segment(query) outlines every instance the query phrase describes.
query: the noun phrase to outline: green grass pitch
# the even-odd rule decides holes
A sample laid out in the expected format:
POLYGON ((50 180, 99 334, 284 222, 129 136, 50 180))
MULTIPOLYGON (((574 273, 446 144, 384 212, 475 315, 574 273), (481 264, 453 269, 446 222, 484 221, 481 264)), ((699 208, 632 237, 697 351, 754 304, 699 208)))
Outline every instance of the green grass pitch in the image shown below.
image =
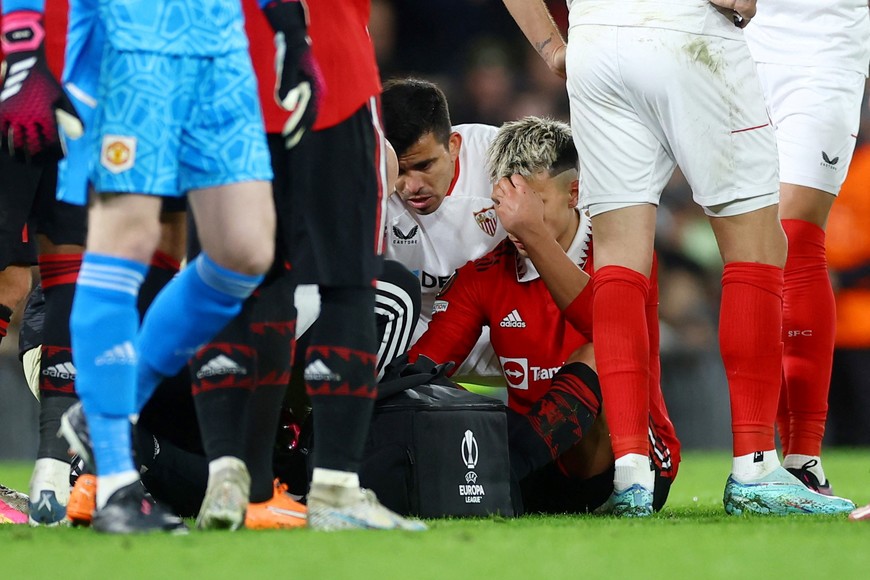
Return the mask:
MULTIPOLYGON (((32 529, 26 526, 0 525, 0 579, 21 579, 184 578, 218 579, 223 578, 327 579, 338 578, 467 579, 483 580, 508 578, 707 579, 870 578, 870 522, 850 522, 844 517, 726 517, 720 496, 730 467, 730 456, 721 452, 687 452, 665 510, 650 519, 636 521, 588 516, 537 517, 431 521, 429 533, 373 532, 314 533, 306 530, 258 532, 191 532, 188 536, 104 537, 85 529, 32 529)), ((840 495, 853 498, 859 505, 870 501, 870 449, 829 451, 826 456, 826 470, 840 495)), ((30 465, 0 463, 0 482, 19 489, 27 488, 30 465)))

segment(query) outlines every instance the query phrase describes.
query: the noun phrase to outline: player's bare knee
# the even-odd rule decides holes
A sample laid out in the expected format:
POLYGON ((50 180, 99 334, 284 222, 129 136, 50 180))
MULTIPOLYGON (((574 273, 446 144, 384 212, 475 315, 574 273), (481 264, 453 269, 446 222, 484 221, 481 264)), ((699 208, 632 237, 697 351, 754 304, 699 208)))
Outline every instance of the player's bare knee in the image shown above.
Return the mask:
POLYGON ((32 280, 30 267, 21 265, 10 265, 0 272, 0 304, 8 307, 13 308, 23 300, 30 292, 32 280))
POLYGON ((249 275, 260 275, 268 271, 274 260, 274 236, 270 238, 263 236, 251 236, 247 238, 228 239, 227 243, 218 248, 212 249, 207 247, 203 248, 210 257, 222 266, 236 272, 249 275))
POLYGON ((570 354, 565 364, 576 362, 583 363, 590 367, 593 371, 597 371, 595 363, 593 343, 588 343, 583 345, 570 354))

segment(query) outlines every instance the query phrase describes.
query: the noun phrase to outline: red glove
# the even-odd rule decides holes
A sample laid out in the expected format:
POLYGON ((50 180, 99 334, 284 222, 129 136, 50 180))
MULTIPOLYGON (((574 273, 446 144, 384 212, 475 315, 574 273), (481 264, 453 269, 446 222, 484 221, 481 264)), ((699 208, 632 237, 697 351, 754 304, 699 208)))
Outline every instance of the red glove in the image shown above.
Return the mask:
POLYGON ((3 80, 0 86, 0 147, 8 153, 25 160, 44 154, 62 155, 62 148, 57 128, 60 121, 71 137, 81 136, 82 127, 74 108, 61 86, 48 69, 44 45, 45 33, 42 14, 32 11, 16 11, 3 16, 1 41, 5 57, 2 67, 3 80))

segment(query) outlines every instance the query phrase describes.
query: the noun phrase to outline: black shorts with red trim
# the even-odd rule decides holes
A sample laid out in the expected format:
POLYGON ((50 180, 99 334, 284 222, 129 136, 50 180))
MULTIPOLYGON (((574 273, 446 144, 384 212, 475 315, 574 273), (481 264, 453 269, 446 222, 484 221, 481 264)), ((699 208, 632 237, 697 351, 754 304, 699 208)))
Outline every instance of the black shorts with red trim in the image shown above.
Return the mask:
POLYGON ((297 284, 310 283, 336 287, 373 285, 382 272, 382 258, 379 254, 383 233, 381 202, 386 180, 383 168, 383 138, 377 119, 377 106, 374 102, 361 108, 346 120, 333 127, 306 134, 300 143, 288 153, 270 141, 275 172, 275 195, 279 229, 279 256, 283 250, 288 259, 291 275, 297 284))
POLYGON ((33 163, 24 163, 0 152, 0 270, 11 264, 34 264, 36 259, 35 234, 42 234, 55 244, 68 244, 83 245, 85 241, 87 208, 58 201, 56 197, 57 177, 57 162, 33 163))

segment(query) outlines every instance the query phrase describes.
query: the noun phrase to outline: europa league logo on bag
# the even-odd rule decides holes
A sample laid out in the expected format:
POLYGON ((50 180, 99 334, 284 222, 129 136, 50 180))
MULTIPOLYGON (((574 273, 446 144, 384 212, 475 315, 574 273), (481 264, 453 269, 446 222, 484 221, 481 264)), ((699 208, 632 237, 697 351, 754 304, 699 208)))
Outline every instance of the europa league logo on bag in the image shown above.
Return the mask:
POLYGON ((461 445, 461 451, 462 459, 468 471, 465 476, 466 483, 459 486, 459 495, 464 498, 465 503, 481 503, 482 496, 485 496, 485 491, 483 485, 477 483, 478 475, 473 471, 477 465, 479 453, 478 444, 471 430, 466 430, 461 445))
POLYGON ((474 469, 478 460, 478 445, 471 430, 466 430, 463 439, 461 449, 463 461, 468 469, 474 469))

